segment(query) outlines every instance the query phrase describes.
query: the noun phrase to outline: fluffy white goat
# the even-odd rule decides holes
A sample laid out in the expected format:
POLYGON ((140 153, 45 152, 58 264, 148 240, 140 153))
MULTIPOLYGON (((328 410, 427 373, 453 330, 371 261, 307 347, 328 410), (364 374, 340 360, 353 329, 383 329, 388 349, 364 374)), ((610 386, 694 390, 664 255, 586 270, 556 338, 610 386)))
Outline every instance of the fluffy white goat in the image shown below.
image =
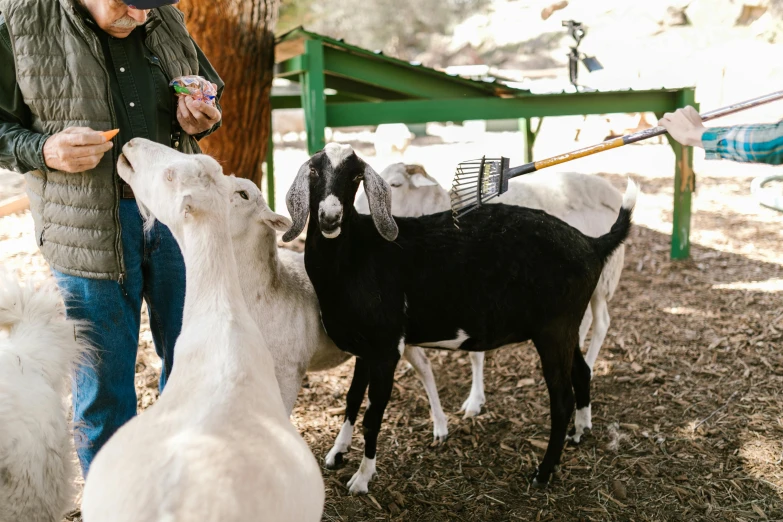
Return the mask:
POLYGON ((76 363, 85 353, 85 346, 76 340, 76 334, 81 325, 66 319, 60 296, 52 283, 35 290, 31 283, 23 286, 7 273, 0 272, 0 328, 6 332, 0 335, 0 522, 60 522, 63 516, 73 505, 76 470, 72 431, 66 409, 70 378, 76 363))

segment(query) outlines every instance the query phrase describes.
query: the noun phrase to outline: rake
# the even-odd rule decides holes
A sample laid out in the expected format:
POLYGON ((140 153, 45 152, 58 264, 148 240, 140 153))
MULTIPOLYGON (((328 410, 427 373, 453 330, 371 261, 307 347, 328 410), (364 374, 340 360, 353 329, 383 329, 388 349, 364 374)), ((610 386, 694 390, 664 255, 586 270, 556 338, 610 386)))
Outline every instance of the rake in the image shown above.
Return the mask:
MULTIPOLYGON (((531 173, 545 168, 660 135, 666 134, 666 128, 658 126, 635 133, 611 139, 595 145, 546 159, 525 164, 517 167, 509 168, 509 159, 504 157, 496 158, 486 158, 464 161, 458 165, 450 194, 454 223, 458 226, 459 219, 488 201, 506 192, 509 180, 518 176, 531 173)), ((701 114, 702 121, 706 121, 738 112, 783 98, 783 90, 701 114)))

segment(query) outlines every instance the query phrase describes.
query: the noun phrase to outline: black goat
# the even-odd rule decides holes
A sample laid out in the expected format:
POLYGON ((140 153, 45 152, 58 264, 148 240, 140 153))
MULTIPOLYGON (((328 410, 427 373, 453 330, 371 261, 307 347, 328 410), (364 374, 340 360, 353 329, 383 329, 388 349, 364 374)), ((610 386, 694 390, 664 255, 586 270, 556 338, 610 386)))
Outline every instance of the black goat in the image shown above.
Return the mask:
MULTIPOLYGON (((298 237, 310 216, 305 251, 305 266, 317 294, 326 331, 339 348, 358 357, 348 396, 345 425, 327 459, 328 468, 338 464, 350 445, 351 433, 368 384, 370 404, 364 418, 365 455, 360 467, 348 484, 352 493, 364 493, 375 471, 376 446, 382 417, 392 391, 395 368, 405 343, 435 348, 484 351, 532 339, 540 358, 550 397, 551 431, 546 453, 534 477, 534 485, 545 486, 560 459, 576 397, 578 413, 590 406, 590 371, 578 347, 579 326, 606 259, 628 235, 637 187, 630 181, 619 215, 609 234, 593 239, 542 211, 503 205, 483 206, 461 220, 459 229, 455 228, 449 212, 414 218, 392 218, 389 187, 348 145, 329 144, 301 167, 286 197, 294 226, 283 236, 286 242, 298 237), (354 208, 354 196, 363 181, 372 216, 359 215, 354 208)), ((581 435, 580 417, 577 413, 575 430, 581 435)))

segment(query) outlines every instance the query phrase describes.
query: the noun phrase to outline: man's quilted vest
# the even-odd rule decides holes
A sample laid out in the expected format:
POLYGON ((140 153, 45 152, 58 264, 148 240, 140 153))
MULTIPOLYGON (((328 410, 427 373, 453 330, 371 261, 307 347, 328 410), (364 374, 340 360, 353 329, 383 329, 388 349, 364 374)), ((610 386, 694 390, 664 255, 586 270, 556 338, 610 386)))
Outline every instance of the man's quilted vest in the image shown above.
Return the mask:
MULTIPOLYGON (((15 58, 17 82, 33 118, 31 130, 51 135, 73 126, 88 127, 100 131, 116 128, 116 119, 110 91, 109 76, 100 42, 78 14, 72 0, 0 0, 0 8, 9 30, 15 58)), ((119 150, 106 153, 96 169, 76 174, 57 171, 35 171, 25 174, 39 247, 52 268, 66 274, 90 278, 121 280, 125 270, 122 252, 119 218, 119 177, 114 173, 119 150)), ((185 27, 183 14, 173 6, 152 10, 147 28, 147 45, 159 58, 169 78, 198 73, 197 53, 185 27)), ((188 153, 200 152, 196 140, 187 136, 180 140, 180 151, 188 153)))

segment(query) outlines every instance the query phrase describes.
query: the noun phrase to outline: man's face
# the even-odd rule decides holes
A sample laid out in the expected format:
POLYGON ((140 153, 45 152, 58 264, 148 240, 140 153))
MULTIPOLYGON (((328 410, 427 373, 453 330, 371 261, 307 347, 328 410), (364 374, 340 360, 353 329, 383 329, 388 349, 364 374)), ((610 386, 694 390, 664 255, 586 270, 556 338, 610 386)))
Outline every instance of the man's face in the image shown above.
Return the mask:
POLYGON ((81 0, 82 4, 89 11, 93 18, 100 28, 110 35, 117 38, 124 38, 130 35, 133 30, 146 22, 149 10, 143 10, 131 8, 125 4, 122 0, 81 0))

